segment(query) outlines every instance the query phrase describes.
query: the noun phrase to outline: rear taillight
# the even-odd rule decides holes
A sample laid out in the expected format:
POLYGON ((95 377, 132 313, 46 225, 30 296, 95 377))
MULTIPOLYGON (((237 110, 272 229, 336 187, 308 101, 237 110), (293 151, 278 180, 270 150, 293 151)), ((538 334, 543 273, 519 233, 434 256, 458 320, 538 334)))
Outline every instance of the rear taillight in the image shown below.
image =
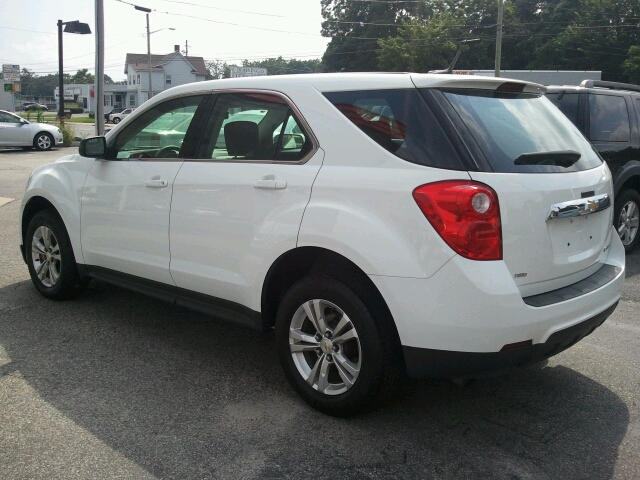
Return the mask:
POLYGON ((495 191, 487 185, 478 182, 454 180, 438 182, 420 186, 413 191, 413 196, 419 207, 432 226, 449 246, 457 253, 467 258, 475 260, 502 260, 502 241, 500 213, 497 195, 495 191))

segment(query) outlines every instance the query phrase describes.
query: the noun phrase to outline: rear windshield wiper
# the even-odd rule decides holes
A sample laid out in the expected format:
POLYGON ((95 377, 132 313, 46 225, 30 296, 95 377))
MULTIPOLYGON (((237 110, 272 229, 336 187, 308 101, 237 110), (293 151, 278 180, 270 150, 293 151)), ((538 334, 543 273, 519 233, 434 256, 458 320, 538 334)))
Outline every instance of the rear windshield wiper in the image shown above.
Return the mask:
POLYGON ((568 150, 566 151, 551 151, 547 152, 525 153, 517 157, 514 161, 514 165, 550 165, 568 168, 575 164, 581 157, 581 153, 574 151, 568 150))

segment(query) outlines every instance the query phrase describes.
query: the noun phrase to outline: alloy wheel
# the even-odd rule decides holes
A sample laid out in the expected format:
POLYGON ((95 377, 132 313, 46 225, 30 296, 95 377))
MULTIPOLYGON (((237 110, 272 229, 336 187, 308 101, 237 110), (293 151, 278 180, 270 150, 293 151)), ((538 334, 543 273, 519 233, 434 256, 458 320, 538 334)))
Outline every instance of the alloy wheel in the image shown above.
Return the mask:
POLYGON ((306 302, 297 309, 291 321, 289 332, 289 346, 293 361, 304 380, 314 389, 326 395, 338 395, 344 393, 353 387, 360 373, 362 358, 362 352, 358 334, 352 322, 341 308, 327 300, 315 299, 306 302))
POLYGON ((37 138, 37 143, 38 147, 42 150, 46 150, 50 148, 51 146, 51 139, 48 135, 45 134, 41 135, 37 138))
POLYGON ((623 244, 626 246, 630 245, 634 240, 637 235, 640 221, 640 211, 637 204, 633 201, 628 201, 623 207, 620 213, 618 225, 618 233, 623 244))
POLYGON ((35 231, 32 240, 32 262, 36 274, 44 286, 50 288, 55 286, 59 279, 61 268, 61 257, 59 244, 55 236, 51 230, 45 226, 40 226, 35 231))

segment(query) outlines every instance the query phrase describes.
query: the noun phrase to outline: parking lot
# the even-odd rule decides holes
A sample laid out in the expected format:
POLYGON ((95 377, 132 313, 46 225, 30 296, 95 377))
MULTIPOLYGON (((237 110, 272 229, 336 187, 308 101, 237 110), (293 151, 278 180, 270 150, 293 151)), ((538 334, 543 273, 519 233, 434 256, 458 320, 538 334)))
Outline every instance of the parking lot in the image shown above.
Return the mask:
POLYGON ((448 382, 411 382, 393 403, 372 413, 347 420, 324 416, 304 404, 288 385, 278 365, 272 334, 263 334, 221 322, 216 319, 96 281, 77 301, 55 303, 38 295, 19 252, 17 224, 20 200, 32 168, 78 150, 62 148, 47 152, 0 149, 0 197, 13 200, 0 207, 0 477, 9 479, 54 478, 312 478, 578 479, 640 479, 640 250, 627 257, 627 277, 619 307, 604 325, 580 343, 550 360, 546 367, 527 368, 507 376, 477 381, 463 388, 448 382))

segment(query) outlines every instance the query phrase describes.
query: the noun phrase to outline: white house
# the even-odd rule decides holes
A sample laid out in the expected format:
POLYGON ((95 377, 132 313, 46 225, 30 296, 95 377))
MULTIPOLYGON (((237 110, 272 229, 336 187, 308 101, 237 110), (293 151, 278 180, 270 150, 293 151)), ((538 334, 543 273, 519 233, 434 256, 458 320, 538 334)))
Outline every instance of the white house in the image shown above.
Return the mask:
MULTIPOLYGON (((151 61, 152 87, 154 95, 168 88, 179 85, 200 81, 204 81, 208 72, 202 57, 184 56, 177 45, 173 53, 165 55, 151 55, 151 61)), ((137 54, 127 53, 124 72, 127 76, 127 93, 126 104, 122 107, 137 107, 149 98, 149 58, 147 54, 137 54)))
MULTIPOLYGON (((174 52, 166 55, 151 54, 152 87, 154 95, 168 88, 179 85, 205 80, 208 73, 203 57, 185 56, 179 51, 179 45, 174 52)), ((137 107, 149 98, 149 84, 148 80, 149 68, 147 54, 139 54, 127 53, 124 72, 127 76, 127 85, 104 85, 104 101, 105 113, 114 108, 137 107)), ((65 103, 82 105, 85 111, 95 111, 95 86, 88 84, 64 84, 65 103)), ((56 102, 58 99, 58 87, 55 91, 56 102)))

